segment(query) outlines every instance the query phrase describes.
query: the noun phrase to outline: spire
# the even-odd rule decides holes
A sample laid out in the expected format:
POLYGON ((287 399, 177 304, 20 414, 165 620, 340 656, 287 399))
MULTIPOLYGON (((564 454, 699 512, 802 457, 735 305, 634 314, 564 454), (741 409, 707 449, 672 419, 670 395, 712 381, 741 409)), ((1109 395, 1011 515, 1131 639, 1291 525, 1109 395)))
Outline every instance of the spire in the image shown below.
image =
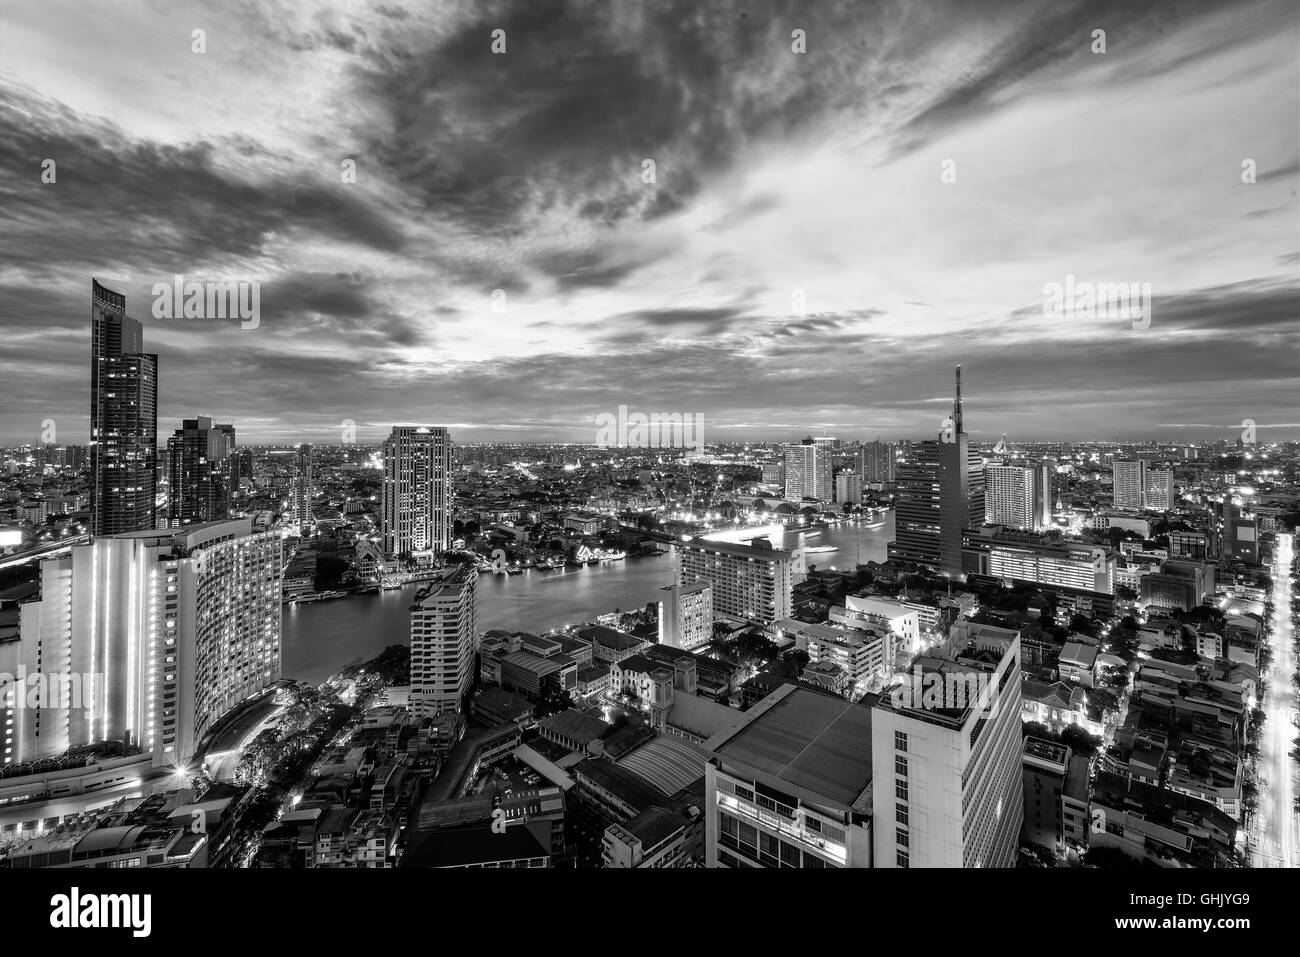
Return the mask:
POLYGON ((962 417, 961 386, 961 368, 960 364, 956 366, 955 377, 955 395, 953 415, 954 427, 955 433, 960 434, 964 431, 962 417))

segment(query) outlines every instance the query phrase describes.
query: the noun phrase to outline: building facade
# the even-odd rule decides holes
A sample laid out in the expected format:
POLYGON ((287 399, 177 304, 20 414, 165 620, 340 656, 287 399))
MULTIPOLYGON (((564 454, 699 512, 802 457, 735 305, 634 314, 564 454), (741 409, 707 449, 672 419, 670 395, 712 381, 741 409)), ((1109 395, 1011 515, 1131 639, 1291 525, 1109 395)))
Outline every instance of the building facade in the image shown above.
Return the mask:
POLYGON ((103 537, 73 547, 69 556, 43 562, 40 598, 21 605, 21 635, 18 657, 28 682, 28 706, 16 709, 15 748, 8 764, 61 756, 69 748, 115 740, 153 754, 155 765, 186 762, 202 736, 235 705, 279 680, 281 655, 281 539, 278 533, 254 529, 251 517, 187 527, 180 532, 146 531, 103 537))
POLYGON ((383 446, 384 472, 382 511, 383 548, 387 554, 397 556, 405 553, 444 552, 451 548, 453 526, 452 515, 451 442, 448 431, 440 427, 396 426, 383 446))
POLYGON ((411 607, 411 687, 410 702, 416 719, 457 712, 472 681, 476 639, 476 589, 478 573, 472 564, 449 567, 437 578, 419 590, 411 607))
POLYGON ((110 535, 155 528, 156 522, 157 414, 158 356, 144 353, 142 325, 126 315, 125 296, 107 289, 92 279, 91 409, 90 413, 91 515, 90 532, 95 535, 110 535))

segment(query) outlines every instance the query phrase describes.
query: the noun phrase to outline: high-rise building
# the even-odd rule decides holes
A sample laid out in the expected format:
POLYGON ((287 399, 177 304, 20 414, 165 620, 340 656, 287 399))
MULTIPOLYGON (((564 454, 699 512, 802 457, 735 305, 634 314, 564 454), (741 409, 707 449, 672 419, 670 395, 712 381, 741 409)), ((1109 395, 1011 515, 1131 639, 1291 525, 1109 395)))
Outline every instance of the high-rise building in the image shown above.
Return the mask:
POLYGON ((314 523, 313 504, 315 493, 315 479, 312 446, 304 443, 298 446, 294 490, 294 506, 295 518, 301 532, 305 537, 314 523))
POLYGON ((280 678, 281 594, 281 535, 256 529, 248 517, 172 530, 148 530, 97 538, 41 565, 41 597, 21 605, 19 664, 35 700, 26 708, 14 710, 13 744, 6 744, 5 764, 59 757, 70 748, 115 740, 153 754, 155 766, 186 763, 203 735, 233 707, 280 678))
POLYGON ((832 474, 833 452, 830 440, 807 438, 801 444, 785 446, 785 500, 795 502, 807 498, 830 502, 833 493, 832 474))
POLYGON ((982 457, 970 444, 963 427, 960 385, 960 369, 958 365, 956 376, 956 391, 951 425, 938 439, 913 444, 897 471, 895 507, 895 541, 888 545, 888 559, 915 562, 930 566, 951 577, 962 576, 962 534, 964 530, 982 526, 985 518, 985 477, 982 457))
POLYGON ((410 608, 411 693, 410 704, 416 719, 458 712, 464 696, 472 682, 476 647, 476 605, 477 569, 471 565, 455 565, 443 570, 435 579, 419 589, 410 608))
POLYGON ((1115 459, 1112 464, 1112 476, 1113 504, 1116 509, 1140 510, 1144 507, 1145 493, 1147 485, 1147 463, 1144 459, 1130 460, 1115 459))
POLYGON ((792 552, 756 545, 698 539, 676 545, 679 568, 678 584, 690 585, 702 582, 711 586, 713 613, 742 621, 770 622, 791 616, 793 608, 793 587, 806 573, 802 552, 798 550, 792 552))
POLYGON ((384 476, 382 503, 383 546, 386 553, 396 556, 404 553, 441 552, 450 550, 453 530, 452 513, 451 442, 447 429, 440 427, 396 426, 383 446, 384 476))
POLYGON ((708 643, 712 638, 713 612, 712 587, 706 582, 701 581, 693 584, 674 584, 660 589, 664 594, 659 610, 658 637, 660 644, 686 650, 692 650, 708 643))
POLYGON ((1035 477, 1035 484, 1034 488, 1035 502, 1036 530, 1052 527, 1053 497, 1055 491, 1053 477, 1055 473, 1054 465, 1050 460, 1045 460, 1034 467, 1035 477))
POLYGON ((126 315, 125 296, 107 289, 92 279, 92 333, 90 453, 92 475, 90 532, 96 535, 111 535, 156 527, 157 412, 158 356, 144 353, 142 324, 126 315))
POLYGON ((1034 530, 1037 526, 1042 510, 1037 497, 1035 469, 1004 465, 989 465, 985 467, 986 497, 986 521, 991 524, 1002 525, 1019 529, 1034 530))
POLYGON ((1173 507, 1173 472, 1166 470, 1147 470, 1144 488, 1144 508, 1159 511, 1170 511, 1173 507))
POLYGON ((217 520, 228 516, 233 482, 233 467, 234 429, 232 425, 215 425, 210 417, 200 417, 183 420, 182 427, 174 432, 167 444, 168 497, 166 514, 168 527, 174 527, 217 520))
POLYGON ((862 445, 857 454, 857 471, 861 478, 863 485, 867 487, 878 484, 885 488, 892 487, 896 479, 896 446, 891 443, 886 443, 876 440, 862 445))
POLYGON ((952 627, 946 644, 913 660, 911 676, 897 689, 882 694, 872 703, 870 724, 874 867, 1014 867, 1023 814, 1020 645, 1019 632, 961 620, 952 627))
POLYGON ((843 469, 836 475, 835 494, 835 501, 841 504, 860 504, 862 500, 862 484, 860 476, 857 471, 850 469, 843 469))

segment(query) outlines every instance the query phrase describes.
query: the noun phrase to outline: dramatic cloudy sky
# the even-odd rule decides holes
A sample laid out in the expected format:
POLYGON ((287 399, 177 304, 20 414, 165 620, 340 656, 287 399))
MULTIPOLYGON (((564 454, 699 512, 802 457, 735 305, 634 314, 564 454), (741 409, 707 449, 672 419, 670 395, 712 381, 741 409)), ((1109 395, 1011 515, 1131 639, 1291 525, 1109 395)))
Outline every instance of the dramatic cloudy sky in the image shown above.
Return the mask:
POLYGON ((0 22, 0 441, 34 440, 52 417, 64 442, 84 439, 87 424, 90 276, 124 293, 161 365, 160 429, 200 412, 235 421, 243 441, 338 440, 344 419, 371 441, 396 421, 450 424, 460 440, 594 439, 596 415, 617 409, 702 413, 706 439, 932 435, 947 409, 953 364, 964 364, 968 430, 981 437, 1236 437, 1249 417, 1263 440, 1300 436, 1300 66, 1300 15, 1293 0, 1243 2, 683 2, 232 2, 5 0, 0 22), (172 276, 261 282, 261 324, 152 317, 151 286, 172 276), (1070 274, 1080 281, 1151 283, 1154 300, 1149 329, 1122 319, 1045 317, 1043 287, 1070 274), (44 159, 56 161, 56 183, 40 182, 44 159), (806 31, 806 54, 791 51, 793 29, 806 31), (356 160, 356 183, 342 182, 341 163, 356 160), (206 31, 206 53, 192 52, 194 29, 206 31), (505 30, 506 53, 491 52, 495 29, 505 30), (1106 53, 1092 52, 1095 29, 1105 29, 1106 53), (1249 158, 1258 182, 1241 182, 1249 158))

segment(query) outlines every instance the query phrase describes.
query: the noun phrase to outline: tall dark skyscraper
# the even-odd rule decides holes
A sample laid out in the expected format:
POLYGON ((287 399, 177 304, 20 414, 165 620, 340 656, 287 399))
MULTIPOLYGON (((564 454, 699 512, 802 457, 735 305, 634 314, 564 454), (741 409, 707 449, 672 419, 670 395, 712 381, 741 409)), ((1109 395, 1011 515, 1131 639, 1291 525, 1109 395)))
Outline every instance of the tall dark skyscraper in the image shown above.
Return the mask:
POLYGON ((895 518, 895 541, 888 546, 888 558, 922 563, 955 578, 962 576, 962 531, 980 527, 984 523, 985 501, 983 462, 979 453, 971 449, 964 428, 961 394, 961 372, 957 366, 953 415, 938 440, 927 440, 911 446, 905 463, 898 467, 895 518))
POLYGON ((168 483, 167 525, 174 527, 217 520, 228 516, 231 491, 234 487, 234 466, 233 455, 235 434, 233 425, 215 425, 210 417, 200 417, 183 420, 182 427, 169 438, 167 447, 168 483))
POLYGON ((142 324, 126 315, 125 296, 107 289, 92 278, 92 326, 90 452, 92 476, 91 495, 91 532, 98 536, 155 528, 158 363, 156 355, 143 353, 142 324))

